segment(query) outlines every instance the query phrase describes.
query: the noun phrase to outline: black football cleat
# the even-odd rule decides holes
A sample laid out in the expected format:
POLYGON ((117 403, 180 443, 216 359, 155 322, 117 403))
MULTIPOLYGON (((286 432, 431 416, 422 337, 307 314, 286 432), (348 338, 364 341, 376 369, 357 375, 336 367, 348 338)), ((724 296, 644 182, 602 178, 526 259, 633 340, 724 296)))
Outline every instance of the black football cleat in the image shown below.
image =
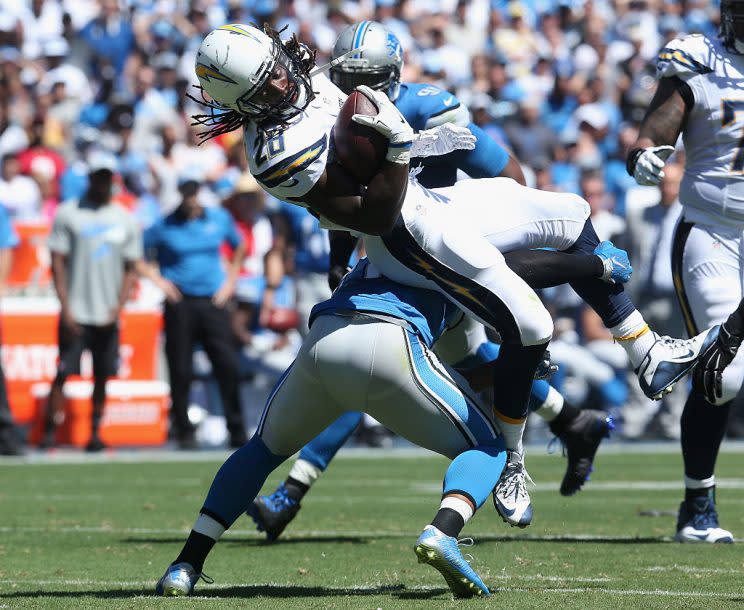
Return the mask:
POLYGON ((564 496, 571 496, 580 490, 589 477, 595 455, 603 438, 608 437, 610 433, 615 427, 614 419, 602 411, 587 409, 581 411, 567 426, 559 438, 563 445, 567 459, 567 468, 560 487, 560 494, 564 496))
POLYGON ((266 533, 268 541, 273 542, 279 537, 290 522, 295 518, 301 507, 300 502, 289 496, 285 483, 283 481, 270 496, 258 496, 245 512, 256 522, 257 530, 266 533))

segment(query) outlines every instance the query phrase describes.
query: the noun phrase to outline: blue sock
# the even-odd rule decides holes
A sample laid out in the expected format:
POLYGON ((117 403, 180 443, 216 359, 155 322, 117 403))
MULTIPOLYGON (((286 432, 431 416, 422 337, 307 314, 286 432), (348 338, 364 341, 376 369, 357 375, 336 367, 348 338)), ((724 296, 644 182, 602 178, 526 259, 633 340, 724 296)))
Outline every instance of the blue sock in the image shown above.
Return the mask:
POLYGON ((359 412, 347 412, 339 417, 314 439, 307 444, 300 452, 299 458, 313 464, 323 472, 339 450, 349 438, 363 418, 363 414, 359 412))
POLYGON ((550 387, 549 381, 544 380, 535 380, 532 384, 531 394, 529 401, 529 410, 533 412, 540 408, 547 399, 550 387))
POLYGON ((479 509, 489 496, 496 485, 505 465, 506 459, 505 446, 501 438, 494 440, 492 444, 479 446, 463 452, 452 461, 446 472, 443 483, 443 495, 456 493, 465 496, 479 509))
POLYGON ((277 456, 270 452, 260 437, 255 434, 246 445, 236 451, 226 460, 214 478, 201 512, 213 518, 227 529, 247 509, 258 493, 270 473, 288 458, 285 456, 277 456))
MULTIPOLYGON (((569 283, 579 295, 600 317, 606 327, 610 328, 617 325, 635 311, 635 307, 621 284, 609 284, 599 279, 593 279, 574 282, 569 283)), ((564 252, 570 253, 591 254, 599 243, 599 239, 590 220, 588 219, 581 234, 575 243, 564 252)))

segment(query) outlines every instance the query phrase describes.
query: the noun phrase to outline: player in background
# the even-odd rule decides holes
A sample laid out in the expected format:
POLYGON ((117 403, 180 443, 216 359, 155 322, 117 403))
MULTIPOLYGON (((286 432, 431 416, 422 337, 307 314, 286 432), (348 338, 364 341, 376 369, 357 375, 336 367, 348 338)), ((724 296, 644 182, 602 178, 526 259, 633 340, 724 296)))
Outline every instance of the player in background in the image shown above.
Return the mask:
MULTIPOLYGON (((741 93, 744 86, 744 0, 722 0, 720 33, 718 38, 693 35, 671 41, 661 51, 657 60, 658 88, 641 126, 638 139, 627 160, 628 171, 641 185, 657 185, 663 176, 663 167, 681 132, 686 154, 685 169, 679 196, 684 211, 674 238, 671 262, 675 288, 689 335, 694 336, 699 329, 723 322, 726 315, 741 301, 744 276, 744 98, 741 93)), ((715 502, 715 463, 725 431, 731 404, 744 381, 744 353, 740 353, 727 369, 719 386, 695 385, 687 400, 681 419, 681 442, 684 465, 685 497, 679 508, 676 539, 681 542, 733 542, 733 534, 719 526, 715 502)))
MULTIPOLYGON (((476 138, 473 150, 457 150, 447 154, 423 159, 423 168, 415 178, 427 188, 455 184, 458 169, 475 178, 506 176, 524 185, 524 178, 517 160, 471 121, 468 109, 451 93, 429 84, 402 83, 403 52, 396 36, 381 24, 369 20, 348 26, 338 37, 330 61, 341 60, 330 69, 330 80, 348 95, 360 84, 385 92, 416 132, 449 123, 467 127, 476 138), (362 47, 364 53, 350 53, 362 47)), ((249 511, 259 530, 265 532, 270 540, 275 540, 300 510, 300 502, 362 420, 363 413, 347 412, 302 449, 287 478, 271 495, 258 497, 249 511)), ((600 411, 589 410, 582 412, 565 402, 564 398, 545 381, 535 381, 529 407, 549 421, 550 429, 567 445, 568 465, 561 487, 561 494, 571 495, 580 489, 591 469, 593 458, 602 439, 612 427, 612 422, 600 411)), ((437 353, 444 361, 460 369, 497 360, 499 346, 487 340, 484 326, 469 318, 461 323, 470 326, 466 334, 477 347, 466 362, 459 362, 445 345, 447 334, 437 345, 437 353)), ((336 261, 329 277, 330 282, 345 272, 350 250, 356 245, 356 238, 335 232, 333 257, 336 261)), ((529 525, 532 512, 527 506, 520 514, 501 513, 507 522, 522 526, 529 525)), ((521 460, 507 466, 522 471, 521 460)), ((517 480, 516 487, 521 493, 521 480, 517 480)), ((411 165, 415 167, 418 161, 412 158, 411 165)))
MULTIPOLYGON (((461 309, 437 292, 400 285, 380 275, 366 258, 361 260, 330 298, 313 308, 310 330, 294 362, 283 375, 268 400, 254 437, 243 447, 231 455, 217 473, 194 526, 182 550, 158 582, 155 592, 160 595, 190 595, 203 572, 203 565, 214 544, 252 502, 271 471, 348 409, 360 406, 385 425, 412 442, 453 459, 445 475, 441 504, 430 525, 426 526, 413 547, 418 559, 440 571, 456 597, 487 596, 488 588, 460 553, 458 535, 477 509, 481 507, 498 482, 506 460, 504 443, 493 418, 493 411, 473 393, 465 378, 439 361, 430 348, 446 331, 463 333, 461 309)), ((537 252, 546 263, 531 279, 535 288, 572 277, 590 279, 602 272, 603 265, 593 256, 537 252), (554 269, 550 263, 565 263, 554 269)), ((460 343, 466 351, 455 357, 461 361, 474 346, 466 338, 460 343)))
MULTIPOLYGON (((285 43, 271 27, 263 32, 249 25, 229 24, 211 31, 201 43, 195 65, 209 111, 195 118, 207 127, 205 138, 243 127, 250 171, 271 195, 311 209, 327 227, 364 234, 367 255, 381 274, 402 284, 439 291, 465 311, 502 335, 501 355, 494 368, 494 384, 499 394, 497 418, 511 456, 521 456, 531 383, 553 331, 551 316, 530 286, 506 265, 502 252, 536 248, 551 248, 571 254, 594 254, 601 247, 589 217, 589 205, 578 195, 531 190, 507 178, 461 180, 451 187, 428 189, 408 175, 410 156, 447 152, 437 146, 449 137, 443 126, 434 133, 415 133, 386 95, 363 86, 360 90, 378 109, 376 116, 354 115, 353 121, 373 128, 388 142, 385 158, 365 187, 334 159, 330 138, 346 96, 315 67, 314 53, 294 37, 285 43), (494 206, 495 197, 504 204, 494 206)), ((574 289, 591 305, 625 350, 636 369, 643 391, 657 398, 691 370, 699 355, 710 349, 718 333, 717 327, 686 341, 657 336, 650 329, 620 285, 594 279, 571 283, 574 289)), ((527 504, 510 508, 517 512, 527 504)))

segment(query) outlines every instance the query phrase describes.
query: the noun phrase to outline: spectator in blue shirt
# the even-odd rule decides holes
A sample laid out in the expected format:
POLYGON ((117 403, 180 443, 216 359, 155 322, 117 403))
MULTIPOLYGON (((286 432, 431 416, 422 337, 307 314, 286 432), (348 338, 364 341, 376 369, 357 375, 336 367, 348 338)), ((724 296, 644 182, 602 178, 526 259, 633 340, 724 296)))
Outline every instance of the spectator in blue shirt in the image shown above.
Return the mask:
POLYGON ((171 414, 172 435, 183 449, 195 447, 194 430, 187 416, 188 397, 192 375, 192 355, 194 344, 199 342, 206 351, 219 386, 231 447, 241 447, 246 440, 238 392, 238 369, 237 356, 226 305, 233 295, 245 250, 231 215, 225 209, 202 207, 199 196, 200 183, 189 178, 178 186, 183 201, 174 212, 158 221, 144 232, 145 252, 157 262, 157 267, 142 263, 139 271, 162 289, 166 297, 164 309, 165 348, 169 371, 172 403, 171 414), (227 272, 223 269, 220 252, 223 242, 228 242, 234 250, 227 272))
MULTIPOLYGON (((0 362, 0 455, 10 456, 21 455, 23 451, 19 436, 14 424, 10 410, 4 374, 0 362)), ((11 268, 12 258, 12 250, 18 245, 19 240, 10 221, 10 217, 4 207, 0 205, 0 295, 4 293, 7 278, 11 268)))

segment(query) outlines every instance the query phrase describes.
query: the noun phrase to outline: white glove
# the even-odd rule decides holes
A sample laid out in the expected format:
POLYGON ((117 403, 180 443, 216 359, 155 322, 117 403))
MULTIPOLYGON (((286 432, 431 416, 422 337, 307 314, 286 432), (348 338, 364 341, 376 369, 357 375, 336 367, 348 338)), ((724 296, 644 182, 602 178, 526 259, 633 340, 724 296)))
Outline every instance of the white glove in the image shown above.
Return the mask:
POLYGON ((664 165, 669 156, 674 152, 674 147, 667 145, 645 148, 637 158, 633 170, 633 177, 639 185, 651 186, 658 185, 665 174, 663 170, 664 165))
POLYGON ((414 135, 411 156, 417 158, 445 155, 456 150, 473 150, 477 139, 467 127, 461 127, 451 123, 445 123, 441 125, 428 130, 424 130, 414 135))
POLYGON ((351 117, 353 121, 371 128, 384 136, 389 142, 386 160, 395 163, 408 164, 410 160, 412 142, 414 134, 413 130, 400 112, 385 94, 365 86, 360 86, 356 89, 372 100, 377 107, 379 113, 375 116, 371 116, 356 114, 351 117))

